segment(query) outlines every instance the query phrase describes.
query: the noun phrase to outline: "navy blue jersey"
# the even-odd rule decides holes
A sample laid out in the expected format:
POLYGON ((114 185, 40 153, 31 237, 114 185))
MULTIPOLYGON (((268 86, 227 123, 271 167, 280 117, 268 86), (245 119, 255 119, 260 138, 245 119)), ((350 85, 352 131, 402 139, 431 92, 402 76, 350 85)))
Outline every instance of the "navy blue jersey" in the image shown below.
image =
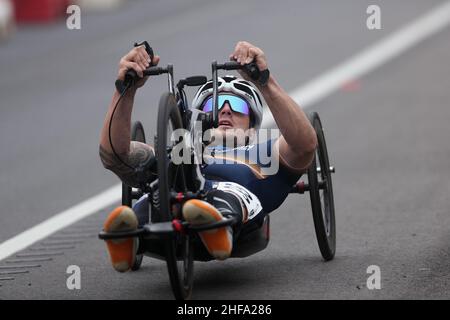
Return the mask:
POLYGON ((207 147, 207 153, 211 155, 203 157, 205 163, 202 167, 202 172, 207 180, 206 188, 210 188, 215 181, 224 181, 236 183, 244 187, 257 196, 262 206, 264 213, 270 213, 279 207, 288 195, 292 187, 300 178, 300 174, 293 173, 279 163, 278 154, 274 154, 272 149, 275 140, 269 140, 261 143, 234 148, 228 148, 221 146, 207 147))

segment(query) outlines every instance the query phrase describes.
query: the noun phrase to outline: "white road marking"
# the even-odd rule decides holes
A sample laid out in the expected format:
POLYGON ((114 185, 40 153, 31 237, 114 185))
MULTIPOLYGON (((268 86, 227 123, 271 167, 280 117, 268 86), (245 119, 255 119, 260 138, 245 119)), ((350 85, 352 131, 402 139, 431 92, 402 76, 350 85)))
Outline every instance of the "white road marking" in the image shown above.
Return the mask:
POLYGON ((121 199, 121 184, 118 184, 103 192, 71 208, 56 215, 4 242, 0 246, 0 261, 14 254, 62 229, 67 227, 88 216, 106 207, 115 203, 121 199))
MULTIPOLYGON (((290 94, 303 108, 307 108, 332 93, 349 80, 353 80, 367 73, 399 55, 426 38, 445 28, 450 22, 450 1, 447 1, 388 37, 376 43, 347 61, 292 92, 290 94)), ((0 244, 0 261, 57 232, 86 217, 95 213, 104 208, 120 201, 121 197, 121 184, 117 184, 109 189, 73 207, 68 209, 0 244)), ((275 123, 269 112, 266 116, 262 126, 271 127, 275 123)))
MULTIPOLYGON (((336 91, 344 84, 349 81, 354 80, 371 71, 398 56, 423 40, 443 29, 450 23, 450 1, 436 7, 426 14, 387 37, 367 48, 336 67, 312 80, 305 85, 294 90, 290 95, 303 109, 307 108, 336 91)), ((275 122, 268 108, 265 108, 264 119, 262 125, 265 127, 273 127, 275 122)))

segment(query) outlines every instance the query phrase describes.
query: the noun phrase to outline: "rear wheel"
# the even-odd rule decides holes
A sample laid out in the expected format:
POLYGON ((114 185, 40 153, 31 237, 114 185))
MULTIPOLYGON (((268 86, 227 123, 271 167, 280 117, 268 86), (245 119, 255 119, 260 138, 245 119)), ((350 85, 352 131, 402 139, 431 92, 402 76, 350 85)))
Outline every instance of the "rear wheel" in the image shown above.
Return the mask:
POLYGON ((327 261, 333 259, 335 254, 336 242, 335 211, 331 176, 332 172, 330 166, 325 139, 320 119, 317 113, 313 112, 308 117, 317 135, 318 142, 318 146, 315 153, 313 161, 308 171, 308 178, 309 188, 314 224, 319 247, 322 257, 327 261))
MULTIPOLYGON (((146 142, 144 129, 142 123, 139 121, 135 121, 132 126, 131 133, 131 140, 145 143, 146 142)), ((124 183, 122 183, 122 205, 125 205, 131 208, 133 204, 133 200, 134 200, 132 192, 132 187, 131 187, 124 183)), ((132 267, 131 268, 132 271, 136 271, 140 269, 143 259, 143 254, 138 254, 132 267)))
MULTIPOLYGON (((166 92, 160 99, 158 114, 157 133, 155 140, 156 153, 158 173, 159 197, 159 208, 157 216, 152 214, 152 221, 171 221, 176 218, 179 218, 172 208, 170 201, 170 195, 172 191, 183 192, 187 191, 185 175, 183 164, 175 165, 171 160, 171 151, 174 146, 183 141, 171 141, 171 135, 174 130, 183 128, 181 116, 174 95, 166 92)), ((174 236, 169 238, 165 241, 166 249, 166 260, 172 289, 176 299, 189 299, 192 293, 193 279, 193 252, 192 239, 186 234, 179 233, 174 236)), ((177 208, 179 213, 181 208, 177 208)))

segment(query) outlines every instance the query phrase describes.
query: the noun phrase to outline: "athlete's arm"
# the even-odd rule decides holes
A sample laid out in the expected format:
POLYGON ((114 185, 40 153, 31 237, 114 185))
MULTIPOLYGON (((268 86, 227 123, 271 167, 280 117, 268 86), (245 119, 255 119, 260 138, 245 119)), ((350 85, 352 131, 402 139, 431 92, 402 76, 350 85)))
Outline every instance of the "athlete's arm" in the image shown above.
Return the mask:
MULTIPOLYGON (((317 144, 317 139, 316 134, 307 117, 300 107, 281 87, 271 74, 265 87, 253 81, 262 94, 267 104, 282 135, 277 142, 276 148, 278 148, 281 163, 296 173, 303 173, 310 164, 312 160, 317 144)), ((264 52, 260 49, 247 42, 239 42, 230 57, 242 64, 250 63, 254 58, 259 69, 264 70, 268 68, 267 61, 264 52)), ((248 80, 252 81, 247 75, 241 72, 241 75, 248 80)))
MULTIPOLYGON (((144 77, 138 81, 134 87, 130 87, 117 106, 113 119, 111 119, 111 115, 120 95, 116 89, 114 93, 106 115, 101 133, 99 151, 101 160, 105 168, 109 169, 115 173, 125 182, 131 185, 135 185, 134 171, 130 167, 134 168, 141 163, 147 160, 154 154, 151 146, 141 143, 131 141, 130 133, 131 129, 131 117, 135 95, 138 88, 144 85, 148 77, 144 77), (111 138, 114 149, 122 161, 120 161, 113 152, 109 138, 110 121, 112 121, 111 130, 111 138), (122 163, 123 160, 129 166, 122 163)), ((128 69, 134 69, 140 77, 144 76, 142 72, 150 65, 151 60, 143 46, 134 48, 120 60, 119 64, 118 79, 123 80, 128 69)), ((159 61, 159 57, 155 55, 153 64, 157 65, 159 61)))

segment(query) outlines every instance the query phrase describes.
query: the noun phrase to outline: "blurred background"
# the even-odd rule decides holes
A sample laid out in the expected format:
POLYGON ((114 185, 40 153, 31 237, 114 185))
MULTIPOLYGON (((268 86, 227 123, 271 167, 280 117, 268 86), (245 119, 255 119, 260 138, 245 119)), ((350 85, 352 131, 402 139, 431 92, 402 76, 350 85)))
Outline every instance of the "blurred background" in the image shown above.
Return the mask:
MULTIPOLYGON (((103 168, 98 157, 99 134, 113 93, 118 62, 136 43, 146 39, 161 58, 161 65, 173 63, 176 80, 193 75, 210 75, 211 61, 226 61, 238 41, 245 40, 259 46, 266 54, 271 72, 287 92, 292 93, 341 63, 447 2, 440 0, 404 0, 388 1, 344 0, 340 1, 256 0, 237 1, 183 0, 0 0, 0 244, 20 233, 120 182, 117 177, 103 168), (368 30, 366 9, 376 3, 381 9, 381 30, 368 30), (67 7, 73 3, 80 7, 80 29, 69 29, 67 7)), ((319 112, 324 124, 330 158, 336 168, 334 180, 338 243, 336 258, 327 264, 321 260, 314 233, 308 196, 290 196, 272 217, 272 242, 264 252, 246 259, 198 265, 194 298, 221 298, 270 299, 449 298, 450 279, 448 272, 450 231, 449 203, 450 199, 449 138, 450 30, 448 26, 368 74, 344 83, 336 90, 307 107, 319 112), (368 265, 381 266, 382 290, 370 290, 366 287, 368 265)), ((80 231, 90 228, 91 237, 23 274, 8 275, 13 279, 0 281, 0 298, 61 298, 124 298, 157 299, 172 297, 165 266, 156 260, 145 260, 142 270, 134 274, 116 275, 110 266, 104 246, 95 236, 110 208, 106 208, 72 227, 80 231), (67 291, 65 270, 69 264, 80 265, 86 280, 81 291, 67 291)), ((165 75, 148 81, 136 96, 133 119, 142 121, 150 143, 155 135, 157 106, 160 95, 168 88, 165 75)), ((12 256, 0 264, 9 268, 19 256, 12 256)), ((38 243, 20 254, 28 254, 43 245, 38 243)))

